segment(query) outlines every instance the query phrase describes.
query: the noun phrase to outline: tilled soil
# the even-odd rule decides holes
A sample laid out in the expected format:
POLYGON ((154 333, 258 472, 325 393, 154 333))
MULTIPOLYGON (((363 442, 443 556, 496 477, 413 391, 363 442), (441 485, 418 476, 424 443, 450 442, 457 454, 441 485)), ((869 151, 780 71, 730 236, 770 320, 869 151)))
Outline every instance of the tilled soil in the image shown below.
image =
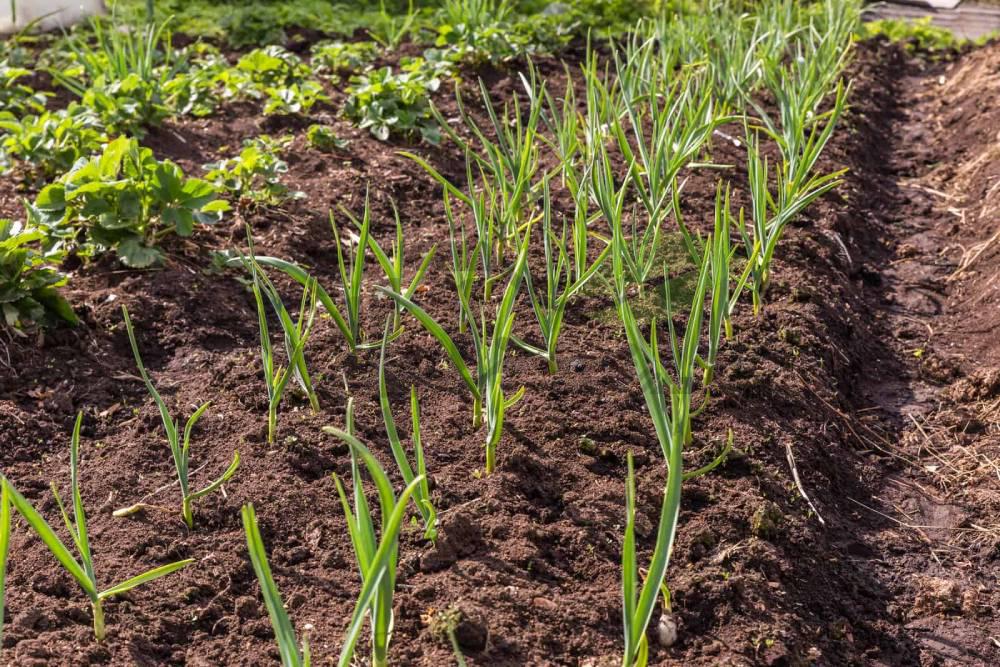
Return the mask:
MULTIPOLYGON (((654 664, 986 665, 999 663, 997 457, 1000 441, 997 319, 1000 189, 998 48, 993 45, 928 70, 885 43, 863 43, 852 65, 853 107, 822 162, 825 169, 849 167, 845 185, 812 208, 786 235, 764 313, 738 312, 735 337, 724 346, 714 397, 696 425, 688 466, 709 462, 731 428, 739 451, 713 473, 686 483, 678 541, 668 578, 680 638, 668 649, 652 643, 654 664)), ((0 353, 0 466, 53 524, 58 520, 48 481, 67 487, 68 438, 76 411, 83 410, 82 491, 89 510, 98 576, 105 585, 178 558, 197 558, 197 564, 107 604, 109 639, 94 644, 85 598, 19 521, 13 540, 2 660, 10 665, 273 665, 278 654, 245 546, 238 508, 254 502, 277 582, 297 628, 310 624, 317 665, 333 661, 360 585, 331 473, 349 477, 349 455, 321 426, 343 424, 347 396, 355 398, 359 434, 393 470, 377 402, 377 350, 351 355, 331 322, 322 320, 306 352, 322 406, 316 415, 299 399, 282 407, 277 445, 266 445, 266 406, 253 300, 238 271, 213 269, 210 252, 238 246, 249 222, 259 252, 303 261, 332 292, 337 268, 327 209, 358 211, 370 186, 379 240, 392 238, 391 196, 398 204, 407 232, 407 262, 412 268, 434 243, 439 248, 418 301, 453 329, 455 309, 440 188, 394 144, 381 144, 320 109, 351 145, 329 156, 304 143, 305 119, 260 117, 252 105, 232 105, 210 119, 173 121, 147 135, 145 143, 192 173, 256 134, 295 132, 286 184, 308 196, 277 208, 249 209, 189 241, 170 240, 166 266, 152 271, 127 270, 108 260, 73 268, 68 294, 84 321, 79 328, 6 343, 0 353), (157 411, 137 376, 120 315, 124 304, 132 314, 146 365, 176 415, 213 401, 194 433, 191 463, 201 481, 216 476, 239 449, 244 463, 225 491, 199 503, 193 532, 180 523, 174 488, 146 500, 169 509, 116 519, 110 514, 171 482, 173 471, 157 411)), ((469 397, 436 343, 413 322, 391 348, 387 374, 398 424, 408 424, 408 388, 415 384, 421 400, 423 440, 442 526, 435 545, 414 528, 403 535, 392 658, 399 665, 452 665, 451 649, 421 617, 457 604, 465 617, 458 640, 472 665, 612 665, 620 663, 620 568, 626 452, 635 452, 639 481, 639 542, 647 558, 653 541, 664 475, 659 449, 609 297, 595 288, 575 302, 567 317, 555 376, 537 358, 514 353, 505 371, 510 389, 525 386, 525 398, 509 414, 494 475, 483 476, 483 433, 471 430, 469 397)), ((709 224, 718 171, 692 171, 683 194, 687 220, 696 227, 709 224)), ((744 151, 719 135, 710 151, 744 205, 744 151)), ((372 288, 381 281, 370 261, 364 300, 366 331, 377 337, 390 307, 372 288)), ((465 174, 460 150, 414 146, 450 177, 465 174)), ((509 98, 520 84, 512 71, 481 72, 495 97, 509 98)), ((0 213, 18 216, 20 192, 0 183, 0 213)), ((517 332, 535 341, 530 306, 522 297, 517 332)), ((539 66, 557 93, 566 80, 554 59, 539 66)), ((557 192, 557 213, 569 212, 569 201, 557 192)))

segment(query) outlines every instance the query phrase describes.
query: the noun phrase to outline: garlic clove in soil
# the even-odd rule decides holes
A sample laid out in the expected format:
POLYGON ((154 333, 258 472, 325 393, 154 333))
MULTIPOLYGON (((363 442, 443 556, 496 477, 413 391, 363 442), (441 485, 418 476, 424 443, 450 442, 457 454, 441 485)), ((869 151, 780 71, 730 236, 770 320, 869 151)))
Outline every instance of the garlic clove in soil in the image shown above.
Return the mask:
POLYGON ((678 631, 677 624, 674 620, 671 614, 662 614, 659 620, 656 631, 656 636, 658 641, 661 646, 668 647, 672 646, 676 641, 678 637, 678 631))

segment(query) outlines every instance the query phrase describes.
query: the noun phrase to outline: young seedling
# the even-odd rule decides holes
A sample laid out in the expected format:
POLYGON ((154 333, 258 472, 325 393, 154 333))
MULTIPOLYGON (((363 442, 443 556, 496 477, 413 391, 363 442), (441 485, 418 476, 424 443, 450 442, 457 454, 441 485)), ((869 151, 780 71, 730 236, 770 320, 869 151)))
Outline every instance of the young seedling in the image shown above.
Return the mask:
MULTIPOLYGON (((651 68, 652 80, 632 72, 644 53, 648 58, 650 49, 656 54, 655 43, 650 39, 634 53, 626 53, 624 59, 616 48, 613 52, 627 123, 617 119, 611 125, 622 155, 633 171, 632 183, 647 218, 647 224, 641 235, 633 233, 633 244, 639 244, 651 263, 663 222, 670 211, 677 212, 676 199, 680 171, 695 159, 716 128, 728 119, 716 115, 711 81, 698 70, 681 71, 680 77, 673 71, 662 72, 658 65, 651 68), (642 82, 640 86, 630 86, 620 82, 635 78, 642 82)), ((678 214, 675 218, 693 261, 700 261, 700 251, 691 232, 687 228, 678 214)))
POLYGON ((353 655, 363 619, 368 615, 372 628, 372 650, 371 663, 373 667, 387 667, 389 646, 393 624, 393 597, 395 590, 398 559, 398 539, 409 501, 425 481, 423 474, 414 477, 397 499, 387 476, 379 463, 369 451, 352 433, 352 403, 348 403, 348 432, 331 427, 324 427, 324 431, 338 438, 350 447, 353 490, 353 509, 339 477, 333 476, 347 522, 363 584, 352 618, 352 622, 340 656, 340 666, 346 667, 353 655), (382 520, 379 538, 362 483, 359 460, 363 462, 377 489, 382 520))
MULTIPOLYGON (((474 160, 479 170, 491 181, 498 196, 502 210, 511 213, 502 221, 508 223, 499 229, 503 242, 511 242, 521 226, 528 221, 533 200, 537 193, 535 176, 540 166, 540 126, 545 100, 545 88, 532 65, 529 77, 520 76, 527 100, 526 118, 522 108, 523 104, 517 96, 498 113, 494 106, 485 83, 480 79, 480 95, 489 119, 489 127, 485 131, 467 111, 460 94, 456 97, 460 117, 481 148, 477 151, 475 146, 456 132, 436 108, 432 106, 432 111, 445 133, 474 160)), ((443 177, 431 168, 430 175, 440 181, 443 177)), ((417 160, 427 169, 426 162, 417 160)))
POLYGON ((76 419, 71 441, 70 460, 72 506, 72 518, 64 506, 55 483, 52 483, 52 491, 67 529, 72 537, 79 559, 66 547, 55 531, 38 512, 11 484, 6 478, 0 477, 12 505, 38 535, 58 561, 79 584, 90 600, 93 613, 93 624, 95 636, 98 641, 103 641, 106 635, 103 603, 107 600, 149 582, 177 571, 194 562, 194 559, 186 559, 153 569, 104 590, 100 590, 95 572, 86 518, 79 488, 78 459, 79 455, 79 439, 82 416, 81 412, 76 419))
MULTIPOLYGON (((471 301, 472 290, 477 277, 475 265, 481 241, 478 241, 470 250, 463 226, 456 225, 449 194, 444 192, 444 203, 446 218, 449 224, 449 233, 452 262, 451 272, 458 300, 458 333, 465 333, 467 323, 466 316, 468 305, 471 301)), ((489 285, 489 280, 483 282, 489 285)))
MULTIPOLYGON (((345 297, 345 307, 342 311, 330 295, 306 269, 295 263, 271 256, 253 255, 250 240, 252 263, 242 254, 226 259, 226 266, 244 265, 254 276, 259 276, 264 283, 263 290, 272 302, 284 328, 288 325, 295 327, 280 314, 285 308, 276 304, 271 296, 278 293, 266 287, 270 282, 260 267, 276 268, 300 284, 310 293, 315 292, 315 298, 330 316, 345 339, 351 352, 376 347, 379 343, 367 344, 362 342, 360 313, 361 309, 361 291, 363 283, 365 245, 370 245, 370 219, 366 197, 365 213, 359 226, 360 236, 357 250, 350 255, 350 261, 346 260, 342 249, 341 240, 332 211, 328 215, 336 246, 341 284, 345 297)), ((296 377, 312 404, 316 398, 307 379, 304 356, 297 365, 296 377)), ((395 271, 396 261, 395 251, 391 270, 395 271)), ((286 327, 286 343, 290 339, 286 327)), ((397 264, 403 266, 401 258, 397 264)))
MULTIPOLYGON (((363 217, 360 221, 346 210, 343 211, 359 230, 362 236, 366 238, 368 247, 375 256, 389 283, 390 288, 411 299, 423 278, 436 251, 436 244, 425 254, 408 285, 404 288, 404 234, 398 208, 392 203, 395 222, 396 236, 390 247, 391 255, 384 250, 370 233, 370 212, 369 199, 366 193, 363 217)), ((398 331, 400 327, 400 311, 398 307, 393 314, 393 332, 398 331)), ((345 273, 343 265, 341 265, 341 274, 345 273)), ((345 293, 347 293, 347 283, 345 283, 345 293)), ((355 284, 351 282, 352 290, 355 284)), ((355 257, 354 262, 359 263, 355 257)), ((361 279, 356 283, 360 285, 361 279)))
POLYGON ((727 339, 733 336, 731 318, 740 296, 751 274, 758 250, 755 245, 746 267, 738 277, 735 286, 731 287, 731 265, 735 250, 731 248, 730 237, 732 225, 732 216, 730 202, 730 192, 728 184, 723 194, 721 182, 717 188, 715 207, 714 230, 706 245, 710 272, 710 283, 711 305, 708 329, 708 354, 704 357, 699 356, 697 361, 704 371, 702 382, 707 397, 713 379, 718 352, 720 348, 723 328, 727 339))
POLYGON ((312 330, 317 308, 317 287, 314 279, 309 278, 303 291, 297 319, 292 319, 274 285, 267 277, 253 255, 251 246, 251 255, 242 258, 253 276, 252 289, 257 307, 260 336, 261 355, 268 398, 268 443, 273 445, 277 427, 277 409, 282 400, 289 381, 295 377, 307 395, 314 410, 318 410, 318 403, 306 368, 304 349, 312 330), (265 293, 277 315, 283 331, 288 363, 286 367, 277 366, 267 321, 267 311, 264 301, 265 293))
POLYGON ((368 195, 366 192, 365 208, 361 223, 358 225, 360 234, 357 244, 357 250, 350 253, 350 262, 346 261, 342 244, 333 213, 330 211, 329 220, 336 248, 338 268, 345 297, 346 319, 349 329, 348 340, 352 342, 355 349, 361 345, 361 300, 364 272, 365 256, 370 236, 370 211, 368 195))
MULTIPOLYGON (((153 384, 142 361, 129 314, 127 308, 123 306, 122 310, 129 340, 138 369, 148 391, 159 410, 174 464, 182 499, 182 518, 190 530, 194 526, 193 502, 221 488, 236 472, 240 464, 240 455, 237 450, 229 467, 221 476, 200 490, 192 491, 190 487, 189 475, 190 469, 190 442, 192 430, 209 405, 209 401, 203 404, 188 418, 181 437, 180 422, 172 417, 165 403, 153 384)), ((145 504, 140 503, 113 512, 115 516, 125 516, 147 508, 145 504)))
POLYGON ((512 336, 512 340, 518 347, 546 359, 550 373, 555 374, 558 370, 556 355, 558 340, 569 301, 594 277, 603 264, 611 249, 610 243, 576 281, 572 277, 572 265, 566 249, 566 230, 564 226, 561 238, 556 237, 552 227, 551 200, 547 178, 543 185, 543 222, 542 229, 546 277, 544 294, 537 294, 532 282, 530 271, 523 271, 528 293, 545 345, 545 349, 540 349, 512 336))
POLYGON ((778 243, 783 235, 785 227, 816 199, 839 185, 845 169, 822 175, 813 175, 806 183, 789 185, 790 164, 784 163, 781 170, 776 172, 776 189, 780 193, 778 197, 773 196, 769 188, 769 171, 767 159, 760 154, 758 136, 747 131, 748 178, 752 204, 752 226, 748 229, 741 218, 740 231, 746 249, 757 248, 757 254, 751 265, 751 287, 754 314, 758 314, 763 305, 765 294, 771 275, 771 266, 778 243))
POLYGON ((625 539, 623 545, 623 613, 625 637, 624 666, 646 665, 648 647, 645 633, 651 619, 658 595, 662 590, 666 599, 665 578, 676 533, 681 499, 682 481, 708 473, 722 463, 732 447, 732 432, 722 453, 708 465, 686 474, 683 469, 683 449, 690 440, 691 399, 695 362, 701 328, 702 308, 707 288, 709 265, 707 258, 702 264, 683 341, 678 341, 674 331, 667 287, 669 335, 676 381, 661 363, 658 344, 656 322, 652 321, 649 341, 643 339, 628 302, 623 300, 618 303, 630 350, 646 403, 667 464, 667 476, 653 555, 640 589, 640 572, 636 560, 635 537, 635 490, 631 453, 628 457, 627 508, 625 539), (669 405, 664 393, 665 388, 669 393, 669 405))
POLYGON ((310 667, 311 657, 308 634, 305 634, 300 645, 273 578, 259 528, 253 503, 242 506, 242 518, 250 559, 258 580, 278 646, 283 667, 310 667))
MULTIPOLYGON (((474 377, 452 339, 436 321, 421 308, 404 296, 383 287, 379 288, 407 310, 441 345, 473 396, 473 427, 478 429, 485 417, 486 431, 486 474, 492 473, 495 467, 496 447, 501 437, 505 412, 524 396, 523 387, 509 397, 505 395, 502 386, 503 369, 515 319, 514 304, 521 285, 526 265, 531 229, 529 224, 520 242, 520 248, 493 323, 492 335, 488 335, 486 319, 483 313, 480 318, 481 326, 470 326, 476 359, 476 373, 474 377)), ((466 308, 466 316, 471 323, 474 317, 466 308)))
POLYGON ((405 450, 400 439, 389 401, 385 370, 386 351, 390 336, 389 323, 387 323, 381 350, 379 368, 379 389, 380 405, 390 447, 405 484, 410 484, 417 476, 422 477, 423 481, 414 492, 414 500, 421 514, 425 528, 424 537, 432 542, 437 538, 437 514, 432 503, 420 431, 420 405, 415 387, 411 386, 410 393, 412 428, 411 436, 415 458, 416 474, 410 464, 405 450))

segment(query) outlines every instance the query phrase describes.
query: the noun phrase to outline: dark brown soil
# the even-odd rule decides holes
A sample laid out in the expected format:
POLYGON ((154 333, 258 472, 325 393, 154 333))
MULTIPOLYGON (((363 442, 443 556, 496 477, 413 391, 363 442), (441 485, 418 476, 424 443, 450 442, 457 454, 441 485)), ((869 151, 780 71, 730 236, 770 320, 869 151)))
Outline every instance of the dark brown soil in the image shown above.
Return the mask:
MULTIPOLYGON (((708 462, 730 427, 739 452, 712 474, 686 483, 678 542, 668 577, 680 638, 669 650, 653 644, 654 664, 987 665, 999 663, 997 500, 1000 391, 997 327, 1000 188, 998 48, 986 48, 928 72, 887 44, 865 43, 852 66, 854 107, 824 160, 826 168, 850 167, 845 186, 813 208, 785 237, 767 307, 759 318, 741 310, 722 356, 717 396, 696 424, 689 466, 708 462)), ((98 575, 105 585, 178 558, 197 558, 197 564, 108 604, 108 641, 93 642, 85 598, 21 522, 13 540, 2 662, 13 665, 274 665, 278 653, 245 547, 238 508, 254 502, 279 586, 298 629, 310 623, 317 665, 334 659, 360 584, 331 474, 350 475, 347 452, 319 428, 343 423, 347 395, 355 397, 359 434, 392 469, 377 403, 377 351, 351 356, 331 322, 322 321, 306 351, 323 409, 315 415, 300 401, 282 406, 278 445, 265 445, 266 406, 253 302, 238 272, 213 271, 209 253, 241 243, 244 220, 253 226, 258 251, 304 262, 332 292, 337 269, 326 209, 359 210, 370 185, 380 239, 391 236, 390 196, 398 202, 406 227, 410 267, 434 243, 439 249, 419 302, 449 326, 455 310, 440 189, 417 165, 323 110, 350 147, 328 156, 307 148, 303 119, 263 119, 250 105, 237 105, 209 119, 176 121, 150 133, 145 142, 192 173, 247 137, 295 131, 287 184, 308 198, 239 215, 189 241, 169 240, 166 267, 137 272, 103 261, 74 270, 68 293, 84 323, 33 341, 8 341, 0 351, 0 466, 53 524, 58 516, 47 483, 67 484, 68 438, 76 411, 84 411, 82 485, 90 516, 98 575), (122 304, 132 313, 146 364, 172 409, 186 416, 203 400, 213 403, 193 435, 192 464, 208 480, 239 450, 245 462, 225 491, 200 503, 192 533, 181 524, 171 489, 149 501, 172 508, 116 520, 110 513, 171 482, 173 472, 158 415, 136 373, 121 318, 122 304)), ((472 665, 613 665, 621 663, 620 568, 626 452, 636 454, 640 492, 639 540, 649 555, 665 473, 620 327, 603 316, 611 302, 596 291, 574 303, 560 343, 560 372, 551 377, 540 360, 517 353, 508 363, 509 388, 526 387, 525 399, 510 413, 495 474, 482 477, 483 434, 471 430, 468 397, 434 341, 414 324, 391 347, 388 373, 398 422, 405 423, 409 385, 420 391, 425 449, 442 525, 436 545, 409 530, 403 538, 392 657, 397 665, 453 665, 450 647, 427 629, 421 615, 458 604, 467 620, 459 638, 472 665)), ((695 225, 709 222, 718 171, 692 173, 683 204, 695 225)), ((378 333, 390 307, 371 288, 381 281, 372 262, 366 279, 365 330, 378 333)), ((423 152, 448 175, 462 173, 461 152, 447 145, 423 152)), ((0 215, 18 216, 20 194, 10 180, 0 184, 0 215)), ((718 137, 711 152, 719 163, 743 164, 743 150, 718 137)), ((504 71, 483 73, 495 95, 510 95, 519 83, 504 71)), ((563 84, 555 61, 541 64, 554 89, 563 84)), ((516 330, 534 338, 527 302, 516 330)), ((728 171, 742 203, 743 168, 728 171)))

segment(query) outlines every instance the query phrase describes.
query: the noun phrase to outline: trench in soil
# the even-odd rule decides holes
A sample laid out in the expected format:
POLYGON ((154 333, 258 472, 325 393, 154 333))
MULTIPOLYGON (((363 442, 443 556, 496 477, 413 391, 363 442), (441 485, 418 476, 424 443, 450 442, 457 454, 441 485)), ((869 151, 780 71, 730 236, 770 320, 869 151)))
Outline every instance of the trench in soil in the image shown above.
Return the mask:
MULTIPOLYGON (((863 43, 852 66, 853 108, 824 159, 823 168, 850 167, 845 186, 816 205, 786 234, 767 306, 760 318, 741 311, 721 358, 718 394, 698 422, 688 465, 710 461, 728 427, 734 429, 738 452, 711 475, 688 482, 669 579, 680 634, 676 645, 653 648, 653 664, 997 665, 998 439, 997 243, 1000 178, 997 46, 987 47, 946 64, 923 65, 884 43, 863 43)), ((343 422, 347 393, 356 398, 359 433, 391 469, 377 404, 377 354, 349 355, 329 322, 320 326, 307 351, 323 409, 315 416, 300 402, 282 409, 278 444, 264 445, 264 400, 253 301, 236 274, 209 270, 209 252, 241 243, 242 220, 187 240, 170 242, 166 267, 142 273, 99 262, 76 270, 68 293, 85 322, 76 330, 6 346, 0 386, 0 466, 50 520, 56 520, 47 482, 66 483, 69 432, 76 410, 84 410, 82 474, 99 576, 105 583, 178 558, 197 557, 198 564, 108 604, 108 641, 93 644, 85 600, 20 523, 14 537, 2 661, 12 665, 101 664, 270 665, 278 655, 243 541, 238 508, 255 503, 277 581, 297 628, 311 623, 316 662, 335 656, 359 584, 331 473, 350 477, 347 452, 319 430, 343 422), (245 463, 226 491, 199 504, 192 533, 167 510, 114 520, 110 513, 171 481, 171 468, 157 413, 137 378, 119 313, 122 303, 132 312, 146 364, 173 410, 186 414, 206 399, 213 403, 194 435, 191 464, 208 477, 240 449, 245 463)), ((576 302, 560 342, 560 373, 550 377, 540 360, 515 354, 507 366, 510 383, 527 388, 525 398, 510 414, 495 475, 482 476, 481 434, 471 430, 465 392, 432 340, 413 325, 393 344, 388 367, 396 422, 406 424, 410 384, 420 391, 424 443, 442 522, 437 544, 425 543, 416 529, 403 536, 392 656, 397 665, 450 665, 451 649, 428 629, 421 616, 457 604, 465 618, 458 636, 470 665, 614 665, 620 661, 619 578, 626 452, 635 452, 639 479, 639 541, 648 558, 664 479, 657 445, 619 326, 607 319, 608 297, 591 292, 576 302)), ((296 132, 287 183, 309 199, 247 213, 259 251, 309 263, 326 286, 333 284, 335 255, 325 215, 328 206, 358 211, 370 182, 379 239, 391 236, 391 195, 407 224, 407 265, 438 244, 421 304, 449 324, 454 312, 439 188, 414 164, 341 121, 332 121, 352 147, 331 157, 307 149, 300 121, 260 119, 254 109, 233 105, 216 118, 174 121, 148 135, 146 143, 193 174, 221 148, 258 133, 296 132)), ((688 221, 704 229, 710 222, 717 172, 694 172, 683 199, 688 221)), ((732 165, 735 204, 746 205, 742 149, 720 138, 711 149, 715 161, 732 165)), ((373 266, 365 288, 365 330, 379 332, 389 306, 375 296, 373 266)), ((462 176, 461 154, 448 146, 427 154, 447 176, 462 176)), ((494 98, 509 97, 519 83, 506 72, 484 72, 494 98)), ((20 194, 8 182, 0 186, 1 213, 17 216, 20 194)), ((555 91, 564 81, 555 60, 539 64, 555 91)), ((524 302, 517 330, 531 332, 530 308, 524 302)), ((169 490, 155 500, 174 509, 169 490)), ((557 192, 557 212, 570 210, 557 192)))

